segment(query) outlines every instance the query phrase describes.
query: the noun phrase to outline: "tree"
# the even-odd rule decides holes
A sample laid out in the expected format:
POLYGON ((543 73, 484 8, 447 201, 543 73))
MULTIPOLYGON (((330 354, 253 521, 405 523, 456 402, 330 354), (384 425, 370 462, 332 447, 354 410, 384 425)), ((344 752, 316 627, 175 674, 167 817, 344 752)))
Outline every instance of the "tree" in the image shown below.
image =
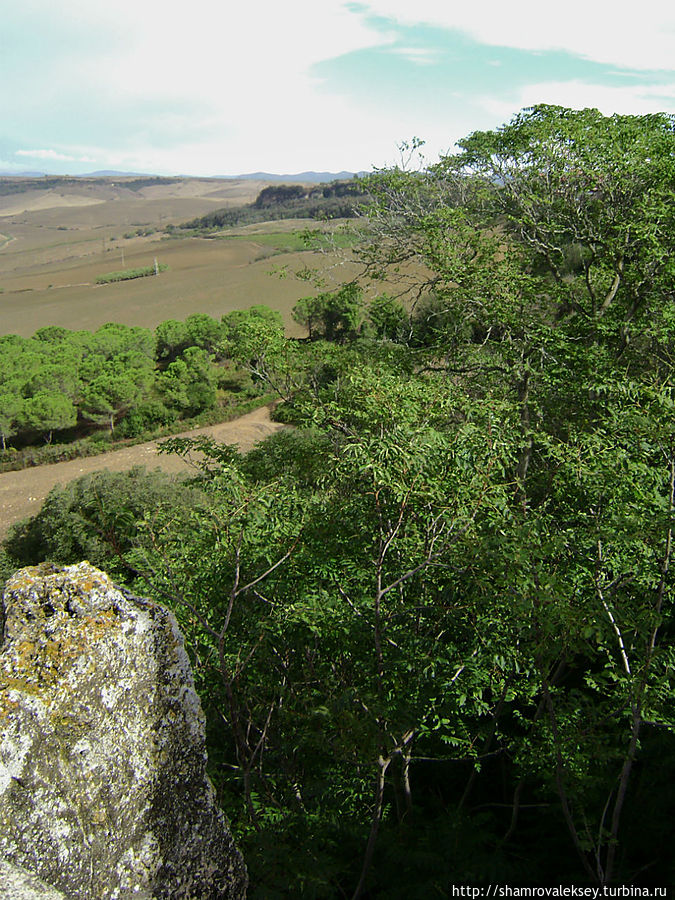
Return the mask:
POLYGON ((536 106, 497 131, 470 135, 458 153, 420 171, 384 170, 369 178, 371 230, 360 250, 365 277, 387 278, 410 312, 411 329, 392 343, 388 316, 401 317, 397 303, 376 303, 370 329, 360 330, 360 298, 352 285, 320 297, 311 341, 287 341, 280 326, 251 315, 230 331, 229 352, 287 401, 280 408, 297 425, 242 459, 235 450, 203 441, 169 441, 166 449, 196 456, 200 502, 193 508, 148 510, 124 556, 139 590, 174 603, 187 634, 208 716, 211 764, 263 894, 304 896, 441 896, 448 883, 516 882, 665 883, 672 879, 672 791, 675 767, 672 528, 675 521, 675 427, 673 416, 672 192, 673 128, 671 117, 603 117, 598 113, 536 106))
POLYGON ((90 351, 107 359, 112 359, 125 353, 137 353, 150 360, 154 360, 155 346, 153 336, 149 329, 138 327, 132 327, 116 323, 106 323, 91 335, 87 335, 90 351))
POLYGON ((292 312, 293 319, 308 330, 308 334, 310 341, 316 338, 319 326, 322 320, 324 305, 323 297, 320 295, 301 298, 294 306, 292 312))
POLYGON ((51 443, 53 431, 74 426, 77 420, 77 410, 72 401, 65 394, 54 391, 44 390, 40 390, 24 401, 20 418, 21 424, 25 427, 45 434, 47 443, 51 443))
MULTIPOLYGON (((655 661, 671 651, 659 645, 660 621, 673 594, 670 573, 673 472, 671 425, 673 295, 675 120, 670 115, 602 117, 599 112, 538 105, 496 131, 475 133, 461 143, 461 152, 422 172, 385 171, 368 180, 375 201, 372 238, 361 253, 368 272, 378 276, 403 262, 413 298, 433 289, 435 327, 416 356, 418 365, 444 371, 473 396, 513 419, 520 445, 505 473, 514 486, 511 521, 498 553, 515 577, 504 580, 497 567, 483 568, 483 580, 504 586, 530 631, 517 640, 538 682, 539 711, 530 726, 540 756, 549 758, 549 788, 556 793, 574 847, 588 877, 607 884, 616 878, 623 814, 646 720, 673 723, 662 701, 647 712, 648 696, 654 700, 670 677, 655 661), (564 676, 586 686, 577 695, 560 688, 564 676), (619 481, 597 459, 622 472, 619 481), (557 529, 569 536, 562 542, 553 537, 557 529)), ((538 762, 523 751, 515 751, 525 779, 532 779, 538 762)))
POLYGON ((85 416, 96 422, 108 422, 112 434, 117 417, 124 413, 145 396, 153 380, 153 362, 143 353, 134 351, 120 354, 104 363, 99 368, 99 374, 87 383, 83 390, 81 409, 85 416))
POLYGON ((190 346, 178 359, 169 364, 165 372, 161 373, 157 380, 157 388, 167 406, 179 409, 182 414, 194 415, 213 406, 216 399, 216 375, 209 354, 204 350, 190 346))
POLYGON ((410 337, 411 326, 409 316, 402 304, 394 298, 385 293, 374 298, 368 306, 367 315, 373 327, 375 336, 379 339, 390 340, 396 342, 403 342, 410 337))
POLYGON ((129 408, 140 398, 141 394, 139 387, 132 379, 120 374, 103 374, 91 381, 84 390, 82 404, 82 410, 85 416, 95 422, 108 423, 111 433, 113 433, 116 419, 122 413, 129 408))
POLYGON ((152 517, 159 509, 170 508, 175 513, 182 508, 186 513, 200 503, 199 492, 185 484, 184 479, 155 470, 148 473, 143 467, 137 466, 126 472, 99 471, 76 479, 63 487, 59 485, 50 491, 39 513, 31 519, 14 526, 4 544, 14 569, 46 560, 57 560, 62 564, 71 564, 86 559, 122 581, 130 582, 138 572, 131 560, 143 545, 144 538, 142 524, 146 515, 152 517))
POLYGON ((45 361, 39 371, 34 374, 26 384, 25 393, 31 397, 42 392, 60 393, 66 398, 74 402, 78 399, 81 389, 81 383, 78 375, 77 366, 74 360, 68 358, 67 352, 60 357, 64 361, 55 363, 45 361))
POLYGON ((185 323, 172 319, 161 322, 155 329, 156 352, 156 356, 159 361, 172 361, 189 345, 187 331, 185 323))
POLYGON ((361 325, 363 312, 362 290, 357 283, 348 283, 335 291, 322 293, 314 297, 303 298, 295 305, 293 312, 294 320, 308 328, 310 340, 320 335, 330 341, 339 342, 355 337, 361 325))
POLYGON ((484 201, 505 216, 506 229, 553 275, 557 283, 565 282, 564 297, 578 315, 598 319, 616 310, 626 328, 652 304, 672 295, 673 223, 672 186, 675 173, 675 117, 664 114, 604 117, 596 110, 575 111, 542 104, 517 115, 512 122, 494 132, 476 132, 460 144, 464 152, 440 164, 439 173, 460 171, 479 180, 484 201))
POLYGON ((7 441, 16 434, 21 420, 23 407, 23 400, 18 391, 19 390, 12 390, 11 386, 5 385, 0 390, 0 439, 3 450, 7 449, 7 441))
POLYGON ((36 430, 47 434, 50 441, 52 430, 74 424, 76 413, 71 401, 77 394, 77 370, 68 365, 67 355, 63 363, 51 364, 54 357, 53 347, 44 341, 10 335, 0 337, 0 379, 2 398, 0 402, 0 434, 4 449, 7 440, 22 430, 36 430))
POLYGON ((189 346, 197 347, 211 354, 219 355, 223 341, 223 328, 221 323, 206 314, 195 313, 186 318, 185 323, 189 346))
POLYGON ((243 310, 235 310, 223 316, 221 320, 223 328, 223 338, 235 346, 240 338, 240 328, 245 334, 248 323, 255 322, 266 323, 278 330, 283 327, 283 321, 280 313, 263 304, 257 304, 243 310))

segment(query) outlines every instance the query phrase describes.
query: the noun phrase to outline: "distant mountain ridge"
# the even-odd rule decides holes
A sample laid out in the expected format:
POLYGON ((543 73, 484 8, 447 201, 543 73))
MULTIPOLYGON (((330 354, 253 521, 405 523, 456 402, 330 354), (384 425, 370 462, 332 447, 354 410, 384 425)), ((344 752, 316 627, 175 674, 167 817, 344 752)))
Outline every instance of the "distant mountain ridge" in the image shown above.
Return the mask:
POLYGON ((268 181, 293 181, 300 182, 321 183, 354 178, 355 176, 364 175, 366 171, 361 171, 357 173, 345 171, 335 172, 326 172, 306 171, 301 173, 289 174, 279 174, 264 172, 247 173, 234 176, 215 176, 215 177, 244 179, 268 181))
POLYGON ((337 172, 324 172, 308 171, 292 174, 280 174, 260 172, 231 175, 197 176, 192 175, 158 176, 147 173, 132 172, 112 170, 102 170, 89 173, 65 174, 48 173, 40 171, 14 171, 0 170, 0 178, 37 178, 41 177, 56 178, 60 177, 69 178, 126 177, 155 177, 169 180, 192 178, 214 180, 254 180, 276 182, 289 182, 322 183, 347 179, 366 174, 365 170, 357 173, 345 171, 337 172))

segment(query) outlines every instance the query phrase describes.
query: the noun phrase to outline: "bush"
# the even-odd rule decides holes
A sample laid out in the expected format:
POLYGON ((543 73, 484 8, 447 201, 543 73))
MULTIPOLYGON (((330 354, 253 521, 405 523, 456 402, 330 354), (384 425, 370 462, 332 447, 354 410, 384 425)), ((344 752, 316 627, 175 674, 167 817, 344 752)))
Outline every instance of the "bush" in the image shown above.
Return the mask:
POLYGON ((245 391, 252 386, 252 381, 249 373, 241 369, 234 369, 230 367, 225 367, 219 373, 217 379, 217 387, 225 392, 238 394, 245 391))
POLYGON ((242 460, 240 468, 255 479, 264 482, 286 475, 302 486, 315 485, 325 474, 333 445, 330 436, 313 428, 299 428, 280 431, 270 436, 247 453, 242 460))
POLYGON ((167 264, 159 264, 156 268, 154 265, 132 269, 123 270, 102 275, 96 278, 95 284, 105 284, 117 282, 155 275, 159 271, 164 271, 169 268, 167 264))
POLYGON ((297 425, 304 419, 299 410, 294 406, 292 402, 281 402, 271 411, 271 420, 284 424, 297 425))
POLYGON ((159 400, 148 400, 140 404, 129 412, 117 427, 117 435, 123 437, 138 437, 158 427, 168 425, 177 419, 177 412, 169 409, 159 400))
POLYGON ((50 491, 39 513, 34 517, 14 526, 4 544, 4 558, 0 555, 0 572, 45 560, 53 559, 65 564, 76 562, 84 558, 119 578, 129 579, 134 573, 133 564, 126 561, 125 554, 132 554, 140 539, 139 525, 146 514, 163 507, 173 509, 190 506, 199 500, 199 492, 183 484, 183 480, 157 470, 148 472, 140 465, 126 472, 110 472, 106 470, 84 475, 63 487, 57 486, 50 491))

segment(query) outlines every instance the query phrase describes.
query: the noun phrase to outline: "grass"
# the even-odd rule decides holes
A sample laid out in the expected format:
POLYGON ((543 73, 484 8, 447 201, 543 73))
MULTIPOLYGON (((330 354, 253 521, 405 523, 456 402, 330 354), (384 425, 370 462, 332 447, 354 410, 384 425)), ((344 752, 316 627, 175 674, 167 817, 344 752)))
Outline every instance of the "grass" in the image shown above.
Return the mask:
POLYGON ((329 250, 333 248, 346 248, 354 245, 357 239, 355 235, 344 231, 325 232, 318 229, 308 229, 303 231, 238 234, 219 234, 216 238, 224 240, 252 242, 272 249, 278 252, 301 252, 307 250, 329 250))
POLYGON ((298 233, 291 232, 287 233, 281 232, 275 233, 261 233, 253 235, 235 234, 225 234, 217 235, 218 239, 232 241, 244 241, 268 247, 279 252, 300 252, 307 249, 306 245, 302 240, 298 233))

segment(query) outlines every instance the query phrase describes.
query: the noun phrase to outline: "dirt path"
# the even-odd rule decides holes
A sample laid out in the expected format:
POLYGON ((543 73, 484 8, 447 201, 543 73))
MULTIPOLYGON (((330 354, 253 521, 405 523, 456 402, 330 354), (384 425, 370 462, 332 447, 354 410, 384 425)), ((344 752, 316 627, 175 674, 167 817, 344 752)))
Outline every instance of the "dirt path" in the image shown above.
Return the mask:
POLYGON ((0 233, 0 250, 3 250, 16 239, 13 235, 5 234, 0 233))
MULTIPOLYGON (((4 537, 12 524, 38 512, 46 495, 58 483, 64 484, 84 474, 100 470, 123 471, 140 464, 150 469, 158 467, 167 472, 185 471, 187 464, 176 455, 160 455, 157 451, 157 440, 105 453, 97 456, 77 459, 53 464, 0 474, 0 540, 4 537)), ((180 435, 193 437, 201 434, 208 435, 222 443, 237 443, 242 450, 247 451, 256 443, 284 426, 271 421, 268 409, 264 407, 230 422, 195 429, 180 435)))

